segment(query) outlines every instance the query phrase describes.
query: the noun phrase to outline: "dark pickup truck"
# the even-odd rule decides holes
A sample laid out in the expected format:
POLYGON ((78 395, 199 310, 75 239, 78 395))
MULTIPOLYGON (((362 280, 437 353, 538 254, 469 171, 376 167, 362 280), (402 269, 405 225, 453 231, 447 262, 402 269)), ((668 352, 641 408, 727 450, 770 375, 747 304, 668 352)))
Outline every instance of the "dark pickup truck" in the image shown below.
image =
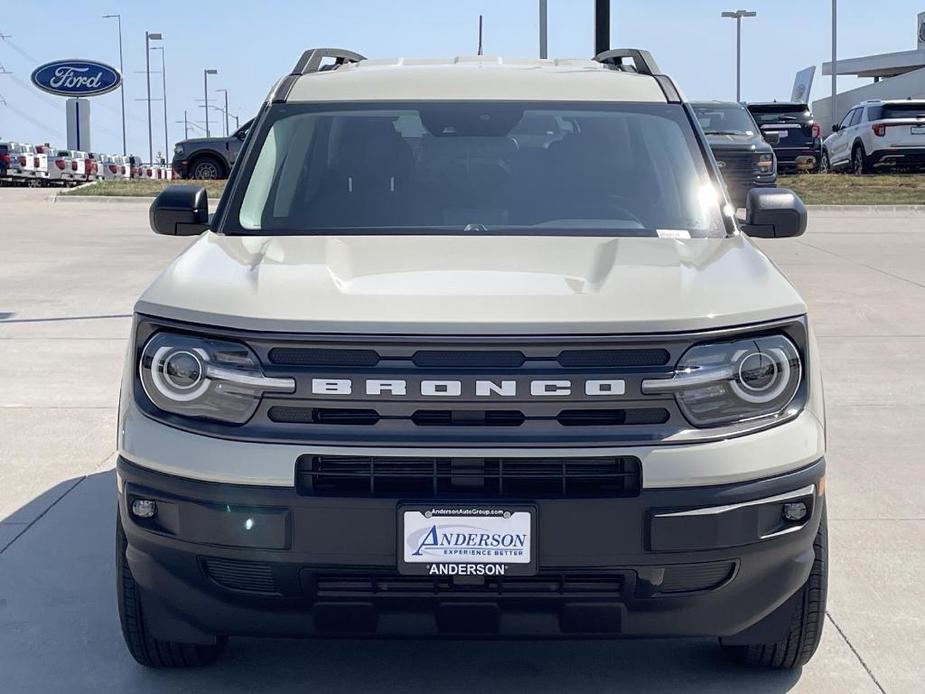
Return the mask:
POLYGON ((822 147, 821 127, 814 119, 808 105, 800 103, 773 102, 769 103, 750 103, 746 106, 758 124, 765 137, 771 142, 777 157, 779 170, 783 172, 817 172, 821 161, 822 147))
POLYGON ((744 207, 749 190, 758 187, 772 187, 776 186, 777 172, 775 156, 771 146, 763 138, 754 120, 744 106, 738 103, 713 101, 691 103, 693 110, 710 146, 721 172, 732 202, 738 207, 744 207))
POLYGON ((175 144, 172 165, 175 176, 184 179, 222 179, 227 178, 252 123, 253 119, 244 124, 229 137, 190 138, 175 144))

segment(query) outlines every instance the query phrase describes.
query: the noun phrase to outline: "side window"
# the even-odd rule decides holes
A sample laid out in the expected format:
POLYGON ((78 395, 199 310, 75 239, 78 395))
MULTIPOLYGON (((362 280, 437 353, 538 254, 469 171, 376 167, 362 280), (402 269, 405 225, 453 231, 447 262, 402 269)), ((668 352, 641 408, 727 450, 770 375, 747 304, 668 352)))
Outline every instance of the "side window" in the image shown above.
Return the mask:
POLYGON ((849 127, 851 121, 855 113, 856 113, 856 109, 853 109, 848 112, 840 123, 840 127, 843 129, 849 127))
POLYGON ((858 125, 861 120, 863 109, 861 108, 855 108, 850 124, 850 126, 854 126, 858 125))

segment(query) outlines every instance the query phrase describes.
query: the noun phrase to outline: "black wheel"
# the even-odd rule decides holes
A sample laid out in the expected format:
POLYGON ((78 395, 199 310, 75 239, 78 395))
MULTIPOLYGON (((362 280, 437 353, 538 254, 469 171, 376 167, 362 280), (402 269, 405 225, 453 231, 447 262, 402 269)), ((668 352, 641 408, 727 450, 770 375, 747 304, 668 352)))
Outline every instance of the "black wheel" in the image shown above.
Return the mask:
MULTIPOLYGON (((825 618, 827 587, 827 529, 826 510, 823 506, 820 526, 814 542, 815 558, 810 575, 803 587, 791 620, 789 632, 782 640, 771 643, 727 646, 720 641, 724 651, 736 662, 746 667, 776 669, 794 669, 804 666, 813 656, 820 642, 825 618)), ((785 602, 785 609, 790 606, 785 602)))
POLYGON ((117 591, 118 609, 123 636, 128 649, 135 660, 142 665, 153 668, 175 668, 201 666, 213 661, 222 653, 227 642, 227 637, 216 638, 216 643, 211 645, 191 644, 160 640, 153 637, 146 627, 142 602, 138 587, 133 578, 125 556, 127 540, 117 511, 116 528, 116 547, 117 591))
POLYGON ((832 171, 831 165, 828 152, 825 149, 822 153, 817 171, 820 173, 831 173, 832 171))
POLYGON ((870 172, 867 163, 867 158, 862 144, 856 144, 852 152, 852 172, 856 175, 862 175, 870 172))
POLYGON ((191 179, 204 180, 210 180, 219 179, 224 177, 224 167, 221 162, 216 157, 210 156, 201 156, 194 160, 189 170, 191 179))

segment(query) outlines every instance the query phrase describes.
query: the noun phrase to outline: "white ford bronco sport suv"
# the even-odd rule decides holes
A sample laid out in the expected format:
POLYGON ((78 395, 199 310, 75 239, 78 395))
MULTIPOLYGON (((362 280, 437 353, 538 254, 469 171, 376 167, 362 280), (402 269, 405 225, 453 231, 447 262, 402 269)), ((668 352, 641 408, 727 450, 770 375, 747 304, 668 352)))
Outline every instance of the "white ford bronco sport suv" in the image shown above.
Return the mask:
POLYGON ((141 664, 157 667, 195 665, 214 659, 232 635, 577 637, 714 636, 738 662, 789 669, 809 661, 821 636, 826 592, 825 435, 819 360, 803 300, 749 237, 799 236, 806 226, 806 208, 788 189, 751 190, 744 220, 737 220, 722 190, 721 177, 693 110, 645 51, 620 48, 587 60, 505 60, 491 58, 368 60, 348 51, 316 48, 273 88, 247 137, 214 217, 202 188, 170 186, 151 206, 150 220, 157 233, 200 237, 158 277, 137 304, 120 405, 116 558, 121 623, 128 649, 141 664))

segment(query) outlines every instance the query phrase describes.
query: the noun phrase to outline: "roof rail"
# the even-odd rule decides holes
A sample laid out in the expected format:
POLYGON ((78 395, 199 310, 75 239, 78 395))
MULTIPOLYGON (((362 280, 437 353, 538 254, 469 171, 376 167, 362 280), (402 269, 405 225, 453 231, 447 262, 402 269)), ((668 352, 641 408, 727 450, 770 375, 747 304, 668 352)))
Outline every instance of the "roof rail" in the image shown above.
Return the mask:
POLYGON ((333 48, 317 48, 305 50, 290 74, 298 76, 328 70, 347 63, 357 63, 366 59, 363 55, 348 50, 333 48), (327 59, 334 59, 334 66, 322 66, 323 61, 327 59))
POLYGON ((593 58, 594 61, 604 64, 612 69, 635 72, 641 74, 651 76, 661 74, 657 64, 649 51, 629 48, 613 49, 600 53, 593 58), (632 59, 634 67, 625 66, 622 61, 627 58, 632 59))
POLYGON ((349 63, 357 63, 366 59, 363 55, 348 50, 332 48, 316 48, 304 51, 292 71, 279 81, 268 96, 268 102, 273 103, 285 102, 294 84, 300 76, 313 73, 328 71, 349 63), (334 59, 334 64, 322 65, 323 61, 334 59))

